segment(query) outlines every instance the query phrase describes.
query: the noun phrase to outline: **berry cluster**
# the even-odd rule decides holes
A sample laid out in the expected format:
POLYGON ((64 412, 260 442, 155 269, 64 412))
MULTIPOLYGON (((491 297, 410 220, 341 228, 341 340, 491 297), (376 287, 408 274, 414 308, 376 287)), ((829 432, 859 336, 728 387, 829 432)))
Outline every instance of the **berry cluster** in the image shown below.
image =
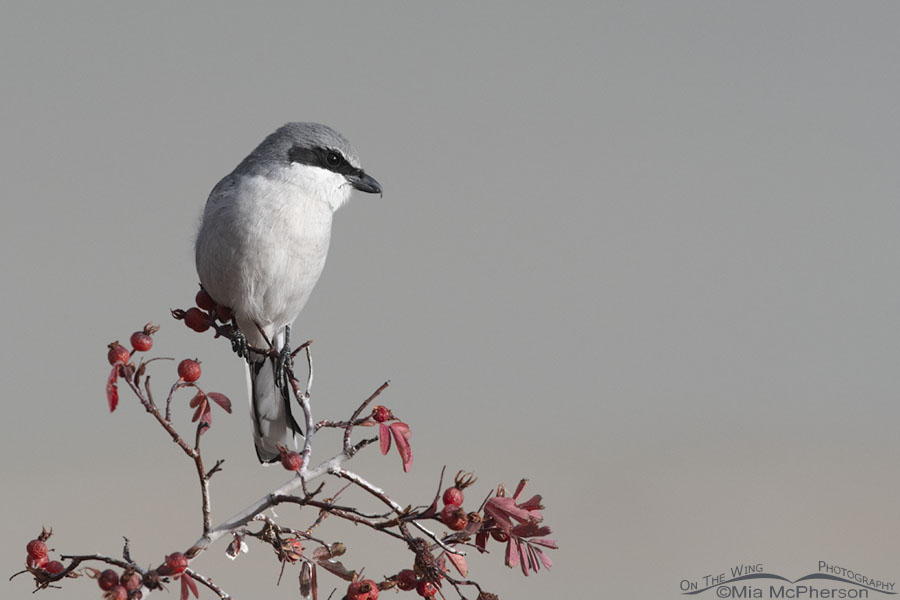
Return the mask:
POLYGON ((131 569, 127 569, 120 575, 112 569, 106 569, 96 576, 100 589, 104 591, 103 600, 126 600, 130 598, 134 600, 141 598, 142 594, 140 590, 143 581, 141 575, 137 572, 131 569))
POLYGON ((466 528, 469 522, 469 518, 466 512, 462 507, 464 495, 462 490, 471 485, 477 479, 471 474, 467 474, 460 471, 455 478, 455 485, 446 489, 443 494, 442 499, 444 506, 440 513, 440 520, 450 529, 454 531, 460 531, 466 528))
POLYGON ((195 297, 195 302, 196 306, 185 311, 178 309, 172 311, 173 316, 177 319, 183 320, 186 326, 199 333, 205 332, 214 325, 217 319, 223 323, 228 323, 233 317, 233 313, 231 309, 215 302, 205 289, 201 288, 195 297))
POLYGON ((427 599, 434 598, 438 591, 438 586, 431 581, 420 577, 414 570, 409 569, 405 569, 396 574, 396 581, 398 589, 406 591, 416 590, 417 594, 427 599))
POLYGON ((132 347, 131 352, 117 341, 113 342, 108 345, 109 349, 107 357, 110 365, 114 366, 118 364, 125 365, 129 364, 132 354, 136 352, 145 352, 150 350, 153 345, 153 340, 152 335, 158 331, 159 327, 148 322, 142 330, 134 332, 130 337, 129 341, 132 347))
POLYGON ((44 530, 38 538, 30 541, 26 546, 26 565, 31 572, 45 573, 52 576, 58 575, 65 570, 65 566, 59 561, 50 561, 48 555, 48 548, 46 542, 52 533, 48 531, 44 530))

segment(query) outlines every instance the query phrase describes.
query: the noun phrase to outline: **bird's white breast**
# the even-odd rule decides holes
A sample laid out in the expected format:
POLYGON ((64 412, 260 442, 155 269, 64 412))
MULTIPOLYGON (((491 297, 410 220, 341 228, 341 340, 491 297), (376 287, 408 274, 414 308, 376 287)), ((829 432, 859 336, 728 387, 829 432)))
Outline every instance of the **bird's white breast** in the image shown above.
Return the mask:
POLYGON ((305 304, 323 269, 329 245, 333 212, 328 191, 314 180, 304 180, 288 169, 267 175, 242 176, 220 184, 208 200, 197 242, 197 267, 203 284, 215 301, 233 308, 246 334, 249 323, 258 323, 271 334, 295 319, 305 304))

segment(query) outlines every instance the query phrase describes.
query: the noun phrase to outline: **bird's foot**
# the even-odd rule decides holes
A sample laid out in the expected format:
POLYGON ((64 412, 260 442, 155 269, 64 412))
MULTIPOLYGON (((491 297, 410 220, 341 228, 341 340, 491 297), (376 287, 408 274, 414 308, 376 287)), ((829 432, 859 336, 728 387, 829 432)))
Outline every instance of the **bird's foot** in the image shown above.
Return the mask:
POLYGON ((291 329, 289 324, 285 328, 283 345, 276 359, 275 378, 276 384, 279 388, 287 384, 288 378, 287 370, 293 368, 293 359, 290 344, 290 337, 291 329))
POLYGON ((238 356, 249 360, 249 349, 246 337, 238 327, 236 320, 232 319, 232 338, 231 336, 232 349, 238 356))
POLYGON ((276 384, 279 388, 287 384, 289 376, 287 371, 293 367, 293 361, 292 352, 289 344, 285 343, 281 350, 278 354, 276 358, 275 372, 276 384))

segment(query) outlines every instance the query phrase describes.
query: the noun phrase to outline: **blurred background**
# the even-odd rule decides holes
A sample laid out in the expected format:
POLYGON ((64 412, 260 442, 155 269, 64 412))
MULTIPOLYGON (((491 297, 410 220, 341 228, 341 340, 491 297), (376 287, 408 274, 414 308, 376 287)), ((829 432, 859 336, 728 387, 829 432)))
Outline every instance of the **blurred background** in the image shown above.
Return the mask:
MULTIPOLYGON (((471 559, 471 576, 503 598, 575 597, 670 598, 682 594, 679 585, 747 562, 792 579, 814 572, 822 559, 889 582, 900 579, 898 566, 900 265, 899 6, 887 3, 520 2, 430 4, 152 3, 7 4, 0 28, 2 218, 3 397, 0 454, 7 521, 0 559, 9 575, 23 567, 25 545, 44 525, 55 528, 51 546, 68 553, 119 553, 123 535, 145 566, 191 544, 201 531, 194 467, 124 389, 120 409, 110 415, 104 396, 107 345, 151 321, 162 325, 152 354, 203 360, 202 386, 231 396, 236 414, 216 413, 204 440, 206 460, 227 459, 211 484, 216 523, 288 479, 283 469, 258 467, 250 439, 243 368, 226 344, 172 321, 168 309, 189 306, 198 287, 191 246, 207 194, 269 131, 290 120, 322 121, 344 132, 385 190, 383 199, 359 194, 337 214, 327 269, 294 329, 296 339, 315 338, 315 418, 344 418, 386 378, 393 382, 380 400, 412 426, 413 469, 404 475, 396 453, 384 458, 373 448, 350 464, 407 505, 430 501, 440 468, 474 470, 480 478, 467 501, 475 503, 495 485, 530 478, 529 491, 544 495, 546 521, 560 545, 552 570, 526 578, 502 565, 502 551, 471 559)), ((251 542, 250 553, 231 563, 221 543, 192 564, 238 598, 297 598, 297 567, 281 570, 269 548, 251 542)), ((349 545, 344 563, 379 579, 411 564, 401 543, 329 520, 317 533, 349 545)), ((175 363, 157 362, 150 371, 159 397, 175 379, 175 363)), ((98 599, 94 582, 75 581, 47 595, 98 599)), ((24 576, 4 585, 4 598, 29 598, 33 584, 24 576)), ((277 511, 285 523, 303 528, 315 515, 287 506, 277 511)), ((338 436, 317 437, 314 459, 336 452, 338 436)), ((184 392, 175 412, 182 425, 191 417, 184 392)), ((332 589, 346 584, 323 575, 322 598, 332 589)))

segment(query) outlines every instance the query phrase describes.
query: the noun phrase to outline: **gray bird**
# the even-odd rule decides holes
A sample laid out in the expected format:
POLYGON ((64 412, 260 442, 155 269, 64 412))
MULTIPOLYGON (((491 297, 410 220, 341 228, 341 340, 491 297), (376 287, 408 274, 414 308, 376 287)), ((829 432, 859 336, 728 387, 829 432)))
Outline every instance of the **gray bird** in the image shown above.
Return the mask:
MULTIPOLYGON (((238 328, 250 345, 267 347, 256 326, 287 356, 290 328, 307 301, 323 269, 330 241, 333 213, 348 200, 353 188, 368 193, 382 193, 380 184, 362 170, 357 153, 339 132, 317 123, 288 123, 269 135, 260 145, 214 187, 207 201, 195 247, 196 265, 201 284, 217 304, 232 308, 238 328)), ((279 459, 278 445, 295 445, 299 428, 291 413, 289 391, 281 376, 281 361, 252 354, 248 356, 248 378, 253 436, 259 461, 266 463, 279 459)), ((241 354, 240 332, 235 339, 237 352, 241 354)))

